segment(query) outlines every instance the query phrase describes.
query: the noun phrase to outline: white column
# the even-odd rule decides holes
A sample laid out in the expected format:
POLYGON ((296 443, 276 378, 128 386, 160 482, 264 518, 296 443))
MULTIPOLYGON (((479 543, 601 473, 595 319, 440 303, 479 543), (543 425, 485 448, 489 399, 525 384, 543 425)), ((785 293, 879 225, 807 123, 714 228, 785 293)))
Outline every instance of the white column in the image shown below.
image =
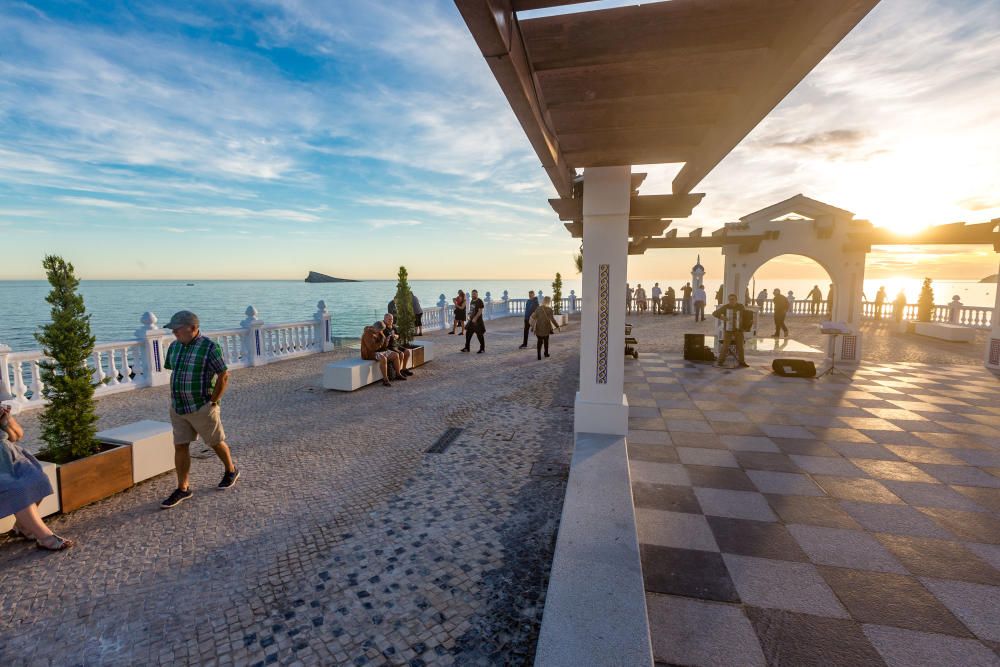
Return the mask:
MULTIPOLYGON (((143 382, 151 386, 160 386, 166 384, 170 381, 170 372, 163 367, 167 347, 172 339, 171 335, 157 325, 157 318, 154 313, 147 311, 140 318, 141 326, 135 332, 136 339, 141 343, 141 354, 143 374, 143 382)), ((103 375, 98 354, 95 358, 95 374, 103 375)))
POLYGON ((575 401, 574 429, 576 433, 586 432, 619 435, 626 435, 628 428, 628 404, 624 392, 624 354, 625 286, 627 281, 628 231, 631 167, 591 167, 584 171, 583 228, 584 266, 582 291, 588 295, 588 308, 583 309, 580 356, 580 388, 575 401))
POLYGON ((268 345, 263 328, 264 323, 258 316, 258 312, 251 304, 245 311, 246 318, 240 324, 244 330, 243 337, 243 350, 248 359, 248 366, 259 366, 267 364, 268 345))
POLYGON ((9 362, 8 358, 11 351, 10 347, 0 343, 0 401, 5 401, 13 399, 14 395, 11 391, 11 385, 8 367, 9 362))
POLYGON ((986 368, 996 371, 1000 371, 1000 276, 998 276, 998 281, 995 287, 995 304, 992 319, 992 329, 990 334, 987 339, 987 343, 984 357, 984 361, 986 368))
POLYGON ((332 351, 334 348, 331 332, 331 317, 324 300, 320 300, 317 304, 317 310, 314 315, 315 325, 315 339, 320 343, 319 347, 322 352, 332 351))

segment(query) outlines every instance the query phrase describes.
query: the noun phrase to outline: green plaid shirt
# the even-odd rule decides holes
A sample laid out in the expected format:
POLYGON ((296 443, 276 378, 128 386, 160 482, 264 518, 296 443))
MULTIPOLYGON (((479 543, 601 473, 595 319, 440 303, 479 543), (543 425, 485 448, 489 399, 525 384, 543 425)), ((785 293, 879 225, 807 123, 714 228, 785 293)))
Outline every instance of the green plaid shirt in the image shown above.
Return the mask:
POLYGON ((168 346, 164 367, 172 371, 171 380, 171 393, 173 409, 179 414, 193 413, 211 401, 216 376, 227 370, 220 347, 212 340, 199 334, 189 344, 185 345, 176 340, 168 346))

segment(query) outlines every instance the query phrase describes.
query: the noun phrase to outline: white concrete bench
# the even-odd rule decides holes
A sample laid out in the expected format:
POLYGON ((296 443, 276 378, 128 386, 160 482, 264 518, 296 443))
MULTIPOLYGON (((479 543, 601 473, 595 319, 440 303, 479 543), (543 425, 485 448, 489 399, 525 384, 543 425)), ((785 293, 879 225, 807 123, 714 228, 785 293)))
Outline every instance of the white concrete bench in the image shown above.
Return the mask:
MULTIPOLYGON (((359 358, 350 358, 327 364, 323 371, 322 386, 326 389, 331 389, 341 391, 354 391, 370 384, 380 381, 382 377, 378 362, 366 360, 359 358)), ((425 364, 433 359, 433 344, 425 342, 416 344, 423 348, 421 356, 414 350, 413 367, 425 364)))
POLYGON ((133 484, 175 469, 172 427, 169 423, 148 420, 144 420, 119 427, 98 432, 96 436, 99 441, 118 445, 131 445, 132 456, 133 484))
POLYGON ((916 322, 914 326, 914 330, 916 334, 940 339, 953 342, 974 342, 976 334, 974 329, 954 324, 930 322, 916 322))

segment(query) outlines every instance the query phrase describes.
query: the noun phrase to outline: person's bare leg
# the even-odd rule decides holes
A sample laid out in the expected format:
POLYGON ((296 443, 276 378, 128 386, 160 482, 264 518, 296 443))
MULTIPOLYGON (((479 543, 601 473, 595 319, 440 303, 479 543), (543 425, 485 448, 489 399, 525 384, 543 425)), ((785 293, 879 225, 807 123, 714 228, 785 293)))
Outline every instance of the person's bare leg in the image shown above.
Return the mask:
POLYGON ((14 514, 15 518, 15 528, 24 534, 37 540, 47 537, 52 535, 52 531, 46 526, 38 512, 37 505, 32 504, 27 507, 14 514))
POLYGON ((175 465, 178 484, 178 489, 186 491, 189 486, 189 475, 191 463, 189 448, 190 443, 175 444, 175 465))
POLYGON ((224 465, 226 472, 235 472, 235 466, 232 460, 231 452, 228 446, 225 442, 222 442, 212 448, 224 465))
POLYGON ((382 356, 378 361, 383 380, 388 381, 388 366, 386 358, 382 356))
POLYGON ((393 356, 392 361, 394 367, 396 371, 397 375, 401 377, 402 372, 401 361, 402 355, 398 354, 393 356))

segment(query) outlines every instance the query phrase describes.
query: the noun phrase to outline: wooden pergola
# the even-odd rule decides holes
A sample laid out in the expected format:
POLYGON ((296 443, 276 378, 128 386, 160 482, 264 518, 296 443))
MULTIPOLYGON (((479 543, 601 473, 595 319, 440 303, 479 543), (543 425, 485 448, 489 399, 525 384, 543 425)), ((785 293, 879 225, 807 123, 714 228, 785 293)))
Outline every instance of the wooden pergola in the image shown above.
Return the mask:
POLYGON ((550 203, 575 236, 582 235, 582 190, 576 170, 597 167, 644 164, 685 163, 672 182, 672 195, 631 196, 629 235, 635 239, 660 235, 671 219, 687 217, 704 196, 691 191, 826 55, 876 5, 878 0, 679 0, 537 18, 520 19, 517 12, 588 3, 577 0, 456 0, 457 6, 560 197, 550 203))

